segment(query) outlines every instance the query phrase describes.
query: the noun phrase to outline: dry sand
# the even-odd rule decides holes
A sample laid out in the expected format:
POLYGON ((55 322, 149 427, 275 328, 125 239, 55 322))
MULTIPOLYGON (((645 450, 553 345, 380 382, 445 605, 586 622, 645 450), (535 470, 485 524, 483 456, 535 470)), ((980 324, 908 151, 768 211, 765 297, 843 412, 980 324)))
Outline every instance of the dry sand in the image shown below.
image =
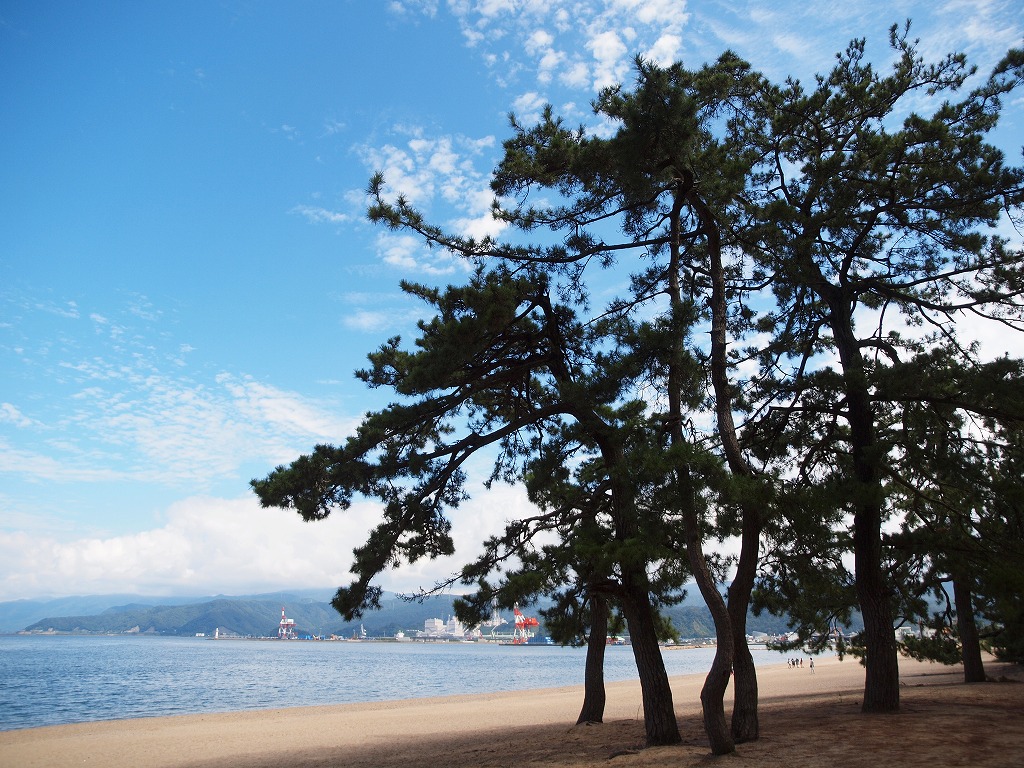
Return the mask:
POLYGON ((634 682, 610 684, 604 724, 574 726, 583 695, 579 687, 404 701, 126 720, 0 732, 0 767, 29 768, 34 766, 239 767, 285 766, 292 768, 356 766, 400 768, 547 766, 674 767, 706 765, 759 768, 926 766, 1024 766, 1024 669, 988 662, 988 675, 1011 680, 964 686, 961 670, 903 660, 901 713, 891 716, 860 714, 863 669, 852 659, 817 658, 815 668, 789 669, 784 663, 759 670, 762 738, 723 758, 711 758, 702 729, 698 696, 703 676, 674 677, 673 694, 684 742, 677 746, 645 749, 639 686, 634 682))

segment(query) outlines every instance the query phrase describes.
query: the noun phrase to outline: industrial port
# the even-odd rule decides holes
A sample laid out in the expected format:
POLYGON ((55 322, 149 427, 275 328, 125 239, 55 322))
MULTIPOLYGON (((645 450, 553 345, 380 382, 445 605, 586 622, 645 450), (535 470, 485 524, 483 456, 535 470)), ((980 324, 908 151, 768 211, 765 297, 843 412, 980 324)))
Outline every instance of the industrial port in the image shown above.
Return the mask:
MULTIPOLYGON (((400 642, 476 642, 515 645, 525 645, 535 640, 540 623, 536 617, 523 614, 517 603, 513 608, 513 617, 511 622, 502 616, 495 603, 490 617, 476 627, 466 627, 453 615, 446 620, 439 618, 430 618, 424 621, 423 629, 409 632, 399 631, 394 636, 382 637, 368 637, 363 626, 349 638, 336 635, 324 636, 302 632, 297 628, 296 621, 286 615, 286 608, 282 606, 277 635, 278 640, 310 640, 400 642)), ((212 639, 228 639, 236 636, 216 629, 212 639)))

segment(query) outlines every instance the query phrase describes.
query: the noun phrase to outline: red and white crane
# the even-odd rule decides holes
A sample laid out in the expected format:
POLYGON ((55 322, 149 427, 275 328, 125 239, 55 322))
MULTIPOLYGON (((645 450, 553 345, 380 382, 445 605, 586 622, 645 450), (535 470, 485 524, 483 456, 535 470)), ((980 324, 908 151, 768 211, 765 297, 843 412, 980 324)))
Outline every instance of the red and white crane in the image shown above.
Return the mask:
POLYGON ((525 616, 519 609, 517 602, 513 609, 515 627, 512 640, 512 644, 525 644, 536 634, 531 628, 540 626, 537 617, 525 616))
POLYGON ((294 619, 287 618, 285 614, 285 608, 282 606, 281 619, 279 625, 279 630, 278 635, 279 639, 294 639, 297 637, 295 630, 296 623, 294 619))

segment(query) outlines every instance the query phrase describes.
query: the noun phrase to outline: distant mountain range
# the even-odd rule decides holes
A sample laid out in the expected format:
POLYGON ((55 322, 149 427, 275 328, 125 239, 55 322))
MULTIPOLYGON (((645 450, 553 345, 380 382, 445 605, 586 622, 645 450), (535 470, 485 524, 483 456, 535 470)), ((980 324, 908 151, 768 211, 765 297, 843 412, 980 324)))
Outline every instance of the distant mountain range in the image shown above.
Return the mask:
POLYGON ((334 594, 333 588, 332 589, 300 590, 240 597, 219 595, 215 596, 147 596, 135 594, 119 594, 84 596, 75 596, 47 599, 28 599, 0 602, 0 634, 20 631, 37 622, 53 617, 92 616, 114 608, 131 605, 151 607, 168 606, 180 606, 210 602, 217 600, 254 599, 265 599, 276 600, 282 597, 293 599, 306 598, 328 602, 334 594))
MULTIPOLYGON (((286 609, 288 617, 294 619, 299 634, 350 636, 364 628, 369 637, 393 636, 399 631, 410 633, 423 628, 425 619, 446 618, 454 613, 451 594, 410 601, 385 592, 381 610, 367 613, 360 622, 345 622, 329 603, 333 589, 284 592, 234 597, 223 596, 182 598, 123 595, 76 597, 37 601, 26 600, 0 603, 0 632, 35 631, 75 632, 105 634, 138 633, 190 636, 200 633, 211 634, 216 630, 246 636, 276 636, 282 606, 286 609)), ((708 608, 702 603, 676 606, 665 610, 681 637, 709 637, 715 633, 708 608)), ((786 631, 785 619, 764 615, 749 618, 748 630, 776 634, 786 631)))

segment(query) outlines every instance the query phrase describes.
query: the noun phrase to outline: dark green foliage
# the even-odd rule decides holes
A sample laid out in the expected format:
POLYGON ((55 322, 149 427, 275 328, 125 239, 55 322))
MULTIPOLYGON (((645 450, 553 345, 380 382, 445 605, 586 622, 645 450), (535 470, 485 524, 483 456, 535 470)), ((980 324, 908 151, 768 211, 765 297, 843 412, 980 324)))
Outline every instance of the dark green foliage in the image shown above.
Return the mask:
POLYGON ((864 40, 854 41, 828 74, 818 77, 811 89, 793 81, 765 90, 758 115, 766 129, 751 132, 766 161, 750 192, 738 236, 771 286, 777 304, 757 325, 774 336, 757 354, 767 375, 758 382, 758 397, 772 398, 780 405, 757 426, 759 454, 767 460, 782 460, 803 484, 828 491, 818 525, 801 511, 781 538, 764 580, 769 594, 782 581, 810 586, 831 572, 835 588, 822 588, 823 604, 793 611, 806 619, 806 632, 843 608, 833 606, 848 578, 838 556, 851 549, 856 563, 852 584, 864 616, 868 670, 864 709, 884 711, 898 707, 898 674, 892 622, 917 599, 906 585, 906 563, 883 547, 882 526, 901 505, 901 485, 911 474, 942 469, 914 461, 914 448, 903 429, 922 413, 935 425, 940 410, 953 430, 988 409, 978 390, 961 385, 984 371, 971 348, 955 342, 956 320, 961 312, 1002 320, 1020 317, 1021 256, 993 233, 1001 215, 1018 211, 1024 196, 1024 170, 1006 165, 1001 152, 983 139, 999 117, 999 100, 1020 81, 1022 53, 1014 50, 983 84, 955 102, 952 98, 972 73, 962 55, 951 55, 934 64, 924 63, 904 30, 893 28, 890 40, 897 57, 889 73, 880 73, 866 60, 864 40), (803 554, 825 542, 839 512, 852 515, 849 538, 820 552, 835 568, 803 554), (915 94, 949 96, 927 116, 909 110, 915 94), (933 350, 946 347, 946 385, 926 360, 933 350), (901 315, 905 328, 891 325, 901 315))
POLYGON ((1019 589, 1015 593, 1005 592, 990 601, 991 608, 985 614, 993 623, 983 634, 987 641, 988 646, 999 660, 1012 662, 1018 664, 1024 664, 1024 594, 1019 589))
POLYGON ((578 643, 606 632, 605 610, 615 609, 628 619, 641 678, 649 743, 679 740, 656 640, 689 572, 713 615, 719 651, 701 697, 713 752, 732 750, 722 699, 734 668, 737 686, 736 741, 756 738, 756 675, 744 650, 743 623, 756 573, 755 609, 787 614, 804 642, 823 642, 860 609, 866 658, 865 711, 895 711, 900 703, 894 622, 921 620, 944 578, 963 586, 957 605, 976 605, 1011 654, 1019 638, 1019 579, 1000 564, 1020 561, 1019 427, 1022 416, 1020 361, 983 362, 972 345, 958 340, 956 323, 964 313, 1020 328, 1024 258, 995 232, 1003 217, 1020 217, 1024 174, 986 141, 1004 99, 1024 77, 1024 52, 1014 50, 981 85, 963 94, 973 72, 959 53, 927 64, 908 38, 909 27, 891 29, 892 66, 882 73, 867 61, 865 41, 857 39, 814 84, 770 83, 729 52, 698 71, 638 61, 635 89, 607 88, 593 105, 615 128, 607 139, 569 128, 549 108, 533 128, 515 122, 492 181, 495 215, 535 244, 478 241, 431 226, 404 198, 388 200, 383 176, 370 181, 370 219, 467 258, 477 269, 465 286, 402 285, 430 309, 411 348, 391 338, 357 375, 370 387, 389 387, 400 400, 367 417, 342 447, 322 446, 252 485, 264 504, 292 508, 311 521, 362 497, 380 501, 383 520, 354 552, 354 584, 339 590, 333 605, 349 619, 381 604, 374 578, 388 567, 453 553, 448 512, 467 497, 465 463, 482 450, 494 458, 490 481, 523 483, 539 512, 492 535, 480 556, 436 588, 462 583, 476 589, 457 604, 467 619, 546 594, 552 629, 560 639, 578 643), (741 534, 743 547, 727 606, 719 589, 727 562, 704 553, 706 540, 741 534), (629 270, 626 294, 593 308, 594 267, 629 270))

